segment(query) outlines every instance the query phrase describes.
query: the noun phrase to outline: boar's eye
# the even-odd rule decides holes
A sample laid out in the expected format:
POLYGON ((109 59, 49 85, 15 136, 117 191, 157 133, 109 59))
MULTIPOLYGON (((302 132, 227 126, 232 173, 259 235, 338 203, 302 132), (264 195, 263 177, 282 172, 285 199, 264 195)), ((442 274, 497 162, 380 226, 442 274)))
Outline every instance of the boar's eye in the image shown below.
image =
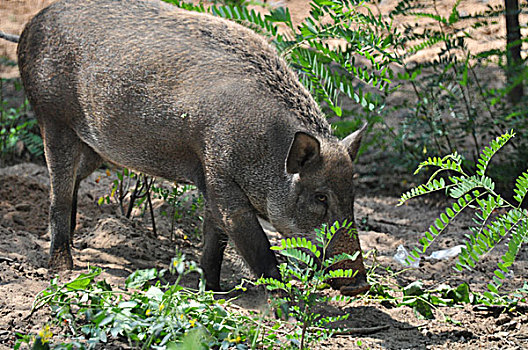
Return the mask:
POLYGON ((327 204, 327 200, 328 200, 327 196, 324 194, 319 194, 321 193, 315 195, 316 202, 317 201, 323 204, 327 204))

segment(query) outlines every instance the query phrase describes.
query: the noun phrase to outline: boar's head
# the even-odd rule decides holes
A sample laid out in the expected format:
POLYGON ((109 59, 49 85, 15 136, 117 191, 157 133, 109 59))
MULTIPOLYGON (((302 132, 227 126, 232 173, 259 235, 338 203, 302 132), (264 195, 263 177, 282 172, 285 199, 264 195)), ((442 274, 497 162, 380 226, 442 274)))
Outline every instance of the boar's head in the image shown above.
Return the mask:
MULTIPOLYGON (((274 208, 283 208, 271 213, 269 220, 281 233, 309 232, 325 223, 330 225, 337 221, 354 220, 354 202, 353 165, 366 125, 341 141, 331 140, 320 140, 313 136, 306 133, 298 132, 294 138, 286 162, 286 170, 291 177, 290 188, 282 199, 286 201, 283 206, 267 206, 274 208)), ((355 295, 370 289, 366 279, 366 272, 361 254, 354 261, 346 260, 338 264, 335 268, 352 269, 356 271, 355 276, 350 278, 334 279, 329 281, 331 286, 346 295, 355 295)), ((338 230, 327 250, 327 257, 342 253, 352 254, 357 251, 361 252, 359 237, 353 229, 352 235, 346 234, 344 230, 338 230)))
POLYGON ((289 187, 286 191, 270 197, 268 203, 268 211, 269 219, 276 229, 283 233, 309 232, 325 223, 331 224, 336 221, 350 220, 354 219, 353 207, 354 203, 354 169, 353 162, 356 157, 363 133, 366 129, 366 125, 340 141, 333 139, 319 139, 315 136, 301 132, 296 133, 290 148, 286 163, 286 170, 290 177, 289 187))

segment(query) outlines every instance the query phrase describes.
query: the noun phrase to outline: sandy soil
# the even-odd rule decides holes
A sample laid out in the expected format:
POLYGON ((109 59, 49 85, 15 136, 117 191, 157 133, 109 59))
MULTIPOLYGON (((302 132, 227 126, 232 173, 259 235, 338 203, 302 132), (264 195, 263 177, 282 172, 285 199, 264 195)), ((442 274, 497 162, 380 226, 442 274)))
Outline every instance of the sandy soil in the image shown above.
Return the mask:
MULTIPOLYGON (((0 169, 0 349, 13 347, 15 333, 37 332, 47 320, 50 311, 43 309, 28 317, 34 296, 47 286, 50 277, 46 268, 49 237, 47 233, 48 180, 46 167, 31 162, 0 169)), ((89 263, 104 268, 104 276, 110 283, 123 283, 125 277, 135 269, 155 266, 165 268, 177 251, 183 251, 191 259, 197 260, 200 254, 199 221, 196 217, 186 218, 177 224, 172 235, 170 222, 158 214, 165 209, 162 203, 156 202, 158 236, 154 237, 149 220, 138 215, 129 220, 121 216, 115 204, 99 206, 96 200, 108 193, 112 179, 100 170, 83 182, 79 197, 79 215, 73 250, 75 271, 61 277, 66 279, 85 269, 89 263)), ((336 337, 319 345, 321 349, 528 349, 528 316, 516 314, 498 314, 478 312, 468 305, 460 308, 443 308, 436 311, 437 320, 425 321, 417 318, 411 309, 406 307, 393 307, 370 300, 359 300, 341 310, 352 315, 346 326, 351 327, 390 326, 385 330, 370 335, 346 336, 336 337), (443 315, 449 316, 457 324, 445 322, 443 315)), ((378 264, 398 272, 404 268, 392 259, 400 243, 409 248, 440 212, 441 207, 433 201, 416 201, 397 208, 397 193, 411 184, 396 181, 387 167, 383 176, 372 176, 373 159, 368 153, 360 159, 356 213, 363 250, 372 252, 366 262, 369 268, 378 264)), ((446 283, 455 286, 464 281, 470 283, 473 290, 484 291, 486 283, 491 276, 503 247, 499 247, 480 264, 477 270, 460 274, 453 272, 454 259, 422 261, 419 268, 401 272, 394 281, 402 286, 419 279, 431 287, 446 283)), ((0 30, 19 34, 25 22, 50 0, 0 0, 0 30)), ((222 279, 225 287, 230 287, 251 274, 235 250, 229 246, 223 268, 222 279)), ((433 249, 437 250, 460 244, 470 222, 469 218, 462 218, 445 233, 433 249)), ((528 250, 525 244, 520 253, 512 275, 505 284, 505 290, 511 290, 521 286, 528 276, 528 250)), ((488 45, 484 48, 502 47, 503 25, 477 36, 472 45, 488 45)), ((294 18, 298 22, 309 12, 306 0, 290 0, 282 3, 290 7, 294 18)), ((265 296, 252 291, 249 297, 241 297, 240 304, 245 308, 256 309, 266 302, 265 296)), ((499 1, 462 1, 461 8, 465 11, 474 11, 499 1)), ((0 41, 0 54, 14 60, 15 45, 0 41)), ((17 77, 16 68, 0 66, 0 77, 17 77)), ((379 10, 383 12, 393 7, 396 1, 380 1, 379 10)), ((447 11, 452 1, 441 1, 439 7, 441 11, 447 11)), ((269 237, 274 243, 281 237, 275 232, 268 230, 269 237)))

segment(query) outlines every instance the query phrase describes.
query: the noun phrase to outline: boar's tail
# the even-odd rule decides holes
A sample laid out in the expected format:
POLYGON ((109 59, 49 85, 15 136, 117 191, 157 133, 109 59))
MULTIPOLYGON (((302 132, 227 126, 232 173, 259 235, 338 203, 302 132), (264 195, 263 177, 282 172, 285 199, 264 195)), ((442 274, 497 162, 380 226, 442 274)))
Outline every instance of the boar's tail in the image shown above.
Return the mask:
POLYGON ((18 43, 19 42, 20 36, 9 34, 5 33, 0 31, 0 38, 4 38, 3 39, 16 43, 18 43))

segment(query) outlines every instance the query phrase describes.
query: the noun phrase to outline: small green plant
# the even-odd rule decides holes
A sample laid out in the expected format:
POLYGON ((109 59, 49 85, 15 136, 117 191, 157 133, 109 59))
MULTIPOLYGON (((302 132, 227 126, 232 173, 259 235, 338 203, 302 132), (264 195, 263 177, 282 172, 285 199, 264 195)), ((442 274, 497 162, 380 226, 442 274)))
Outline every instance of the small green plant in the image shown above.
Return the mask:
POLYGON ((213 293, 204 291, 202 282, 198 291, 180 285, 181 279, 190 274, 202 273, 200 269, 193 261, 186 261, 183 255, 172 261, 169 272, 177 276, 175 283, 165 282, 166 271, 154 269, 139 270, 128 276, 124 287, 111 286, 99 277, 102 272, 100 268, 91 268, 89 272, 81 274, 70 282, 59 284, 57 278, 52 279, 50 286, 36 297, 33 307, 33 311, 48 305, 52 312, 52 319, 38 336, 20 335, 16 348, 24 344, 44 342, 48 348, 61 349, 91 349, 105 347, 105 344, 113 344, 119 347, 150 349, 247 349, 249 343, 254 346, 267 347, 274 345, 274 337, 263 335, 262 328, 266 327, 258 319, 230 311, 230 302, 216 297, 213 293))
POLYGON ((486 295, 491 299, 497 296, 498 290, 515 259, 522 244, 528 243, 528 210, 522 208, 528 189, 528 169, 517 178, 512 202, 508 201, 495 191, 495 181, 486 174, 491 159, 515 134, 511 131, 498 137, 482 150, 477 160, 477 169, 475 174, 468 173, 462 167, 462 159, 456 152, 442 158, 436 157, 430 158, 420 164, 415 174, 427 168, 434 167, 436 170, 425 184, 420 185, 403 194, 400 199, 399 206, 410 199, 436 191, 444 190, 454 201, 435 221, 419 241, 419 245, 412 250, 411 258, 418 258, 446 228, 457 217, 465 210, 474 209, 474 221, 476 225, 470 228, 471 233, 466 235, 465 249, 460 254, 456 269, 460 271, 464 268, 470 269, 474 268, 479 259, 503 242, 507 242, 507 250, 501 258, 497 268, 494 272, 493 281, 487 284, 489 290, 486 295), (450 175, 443 177, 439 176, 447 173, 450 175))
MULTIPOLYGON (((35 157, 40 157, 43 153, 43 149, 42 140, 36 129, 38 130, 38 125, 35 119, 26 118, 26 113, 29 108, 29 104, 26 99, 18 108, 9 108, 8 103, 4 98, 2 91, 4 83, 7 79, 0 79, 0 159, 2 162, 13 157, 18 143, 22 142, 31 155, 35 157)), ((13 83, 16 89, 17 85, 13 83)))
POLYGON ((283 281, 272 278, 260 278, 256 284, 263 285, 279 297, 273 299, 280 317, 293 317, 297 325, 296 330, 287 336, 287 340, 295 344, 301 349, 308 349, 311 344, 329 337, 339 329, 328 327, 330 324, 347 319, 349 314, 334 316, 323 316, 316 311, 322 304, 334 301, 346 302, 351 298, 344 296, 334 296, 322 295, 319 291, 330 279, 339 278, 351 278, 358 272, 350 269, 332 269, 333 265, 345 260, 355 260, 360 251, 352 255, 344 253, 329 257, 327 249, 336 232, 341 228, 346 230, 347 234, 352 235, 357 233, 351 222, 344 221, 341 225, 338 221, 330 227, 324 227, 316 230, 316 241, 313 242, 304 238, 294 238, 282 239, 280 246, 275 246, 270 249, 277 251, 289 261, 280 265, 279 270, 283 281))
MULTIPOLYGON (((238 22, 269 38, 279 53, 297 73, 300 80, 307 88, 329 117, 343 115, 344 119, 331 119, 336 135, 342 136, 358 128, 366 119, 372 127, 378 124, 383 128, 372 128, 370 142, 386 147, 391 141, 396 150, 399 165, 408 165, 425 155, 447 153, 459 150, 465 160, 465 166, 474 167, 484 137, 500 135, 501 130, 513 128, 524 134, 512 144, 515 150, 510 158, 513 167, 524 167, 528 154, 524 132, 527 128, 526 111, 522 102, 513 107, 505 97, 511 88, 527 79, 528 68, 521 65, 517 80, 497 88, 497 81, 506 70, 507 49, 472 52, 467 44, 486 26, 493 30, 504 14, 504 6, 491 6, 485 11, 469 14, 459 10, 460 1, 453 1, 453 6, 445 13, 439 10, 438 1, 401 0, 387 17, 375 12, 377 6, 362 0, 314 0, 310 2, 310 14, 299 24, 295 25, 287 8, 274 8, 264 15, 242 4, 213 5, 208 7, 175 0, 165 0, 189 10, 208 13, 238 22), (385 101, 398 89, 403 94, 388 105, 385 101), (498 79, 490 78, 489 69, 495 68, 498 79), (403 122, 395 124, 391 122, 395 114, 403 122), (393 69, 395 64, 404 68, 397 73, 393 69), (392 26, 395 19, 403 26, 392 26), (416 22, 415 18, 427 20, 416 22)), ((500 182, 508 181, 511 174, 501 173, 500 182)))
MULTIPOLYGON (((151 216, 153 235, 157 235, 156 225, 152 203, 151 192, 155 179, 149 176, 142 174, 137 174, 127 168, 123 168, 115 172, 116 178, 113 182, 110 194, 100 197, 97 204, 101 205, 104 203, 110 204, 113 197, 116 200, 119 206, 120 211, 123 216, 130 218, 134 207, 142 208, 142 213, 143 215, 148 207, 151 216), (128 206, 126 203, 128 199, 128 206)), ((112 175, 108 169, 106 172, 107 176, 112 175)))
MULTIPOLYGON (((162 211, 161 216, 170 216, 171 222, 170 237, 173 239, 175 224, 186 218, 197 218, 190 224, 193 228, 193 234, 198 237, 199 227, 194 221, 201 221, 203 218, 198 215, 204 206, 204 200, 202 195, 196 191, 196 187, 192 185, 181 185, 175 184, 169 188, 166 186, 156 184, 155 179, 146 175, 136 173, 126 168, 123 168, 115 171, 115 178, 112 183, 112 187, 109 193, 99 198, 98 205, 109 204, 114 200, 118 203, 121 215, 130 218, 134 208, 140 208, 143 216, 149 210, 154 235, 157 235, 156 223, 153 209, 152 198, 159 198, 164 200, 169 206, 169 211, 162 211)), ((106 170, 106 176, 112 176, 111 170, 106 170)), ((100 181, 100 177, 96 180, 100 181)))
MULTIPOLYGON (((198 218, 199 221, 203 221, 203 218, 199 215, 204 207, 204 199, 202 194, 198 192, 195 186, 186 184, 182 185, 175 184, 170 189, 162 186, 152 186, 152 191, 155 198, 160 198, 169 204, 169 211, 164 211, 160 213, 162 215, 170 217, 171 222, 170 237, 173 239, 175 224, 182 221, 186 218, 198 218)), ((193 229, 193 233, 197 238, 199 235, 199 225, 195 225, 192 222, 193 229)))
MULTIPOLYGON (((113 197, 119 205, 121 215, 125 216, 129 219, 134 207, 142 207, 147 199, 153 182, 153 179, 141 174, 137 174, 127 168, 123 168, 115 171, 115 176, 110 193, 99 198, 98 203, 101 206, 103 203, 110 204, 113 197)), ((106 175, 111 176, 110 170, 106 170, 106 175)))
MULTIPOLYGON (((490 31, 497 30, 505 13, 504 4, 488 5, 486 10, 469 14, 459 10, 460 1, 452 1, 452 7, 446 11, 440 10, 439 1, 401 0, 389 14, 390 18, 398 18, 403 24, 403 28, 393 41, 396 59, 404 71, 396 75, 404 90, 409 90, 399 104, 387 109, 390 113, 399 113, 404 119, 394 139, 396 147, 407 155, 412 155, 416 160, 425 155, 449 153, 458 150, 465 159, 465 166, 475 167, 483 140, 487 137, 497 137, 505 130, 513 128, 521 135, 512 145, 514 149, 509 158, 512 167, 524 169, 527 158, 526 138, 527 123, 525 103, 514 105, 508 102, 506 96, 510 90, 528 78, 528 66, 521 65, 514 81, 506 81, 504 85, 498 87, 497 82, 509 72, 507 64, 508 48, 486 50, 472 49, 469 44, 480 37, 484 28, 490 31)), ((498 180, 507 181, 512 174, 501 174, 504 178, 498 180)), ((528 38, 523 38, 521 42, 526 42, 528 38)))
POLYGON ((369 292, 364 298, 376 301, 387 307, 399 307, 404 306, 411 307, 418 318, 429 319, 435 319, 435 310, 442 315, 444 320, 448 322, 457 323, 441 312, 441 307, 453 307, 465 304, 469 304, 474 305, 478 308, 485 309, 490 306, 498 310, 506 310, 509 312, 517 312, 522 313, 524 309, 523 305, 528 299, 528 283, 525 283, 523 287, 507 296, 494 296, 491 300, 488 296, 475 292, 471 291, 470 287, 466 282, 454 287, 444 283, 430 287, 426 287, 422 281, 418 280, 404 286, 401 286, 395 282, 395 276, 403 271, 395 273, 387 266, 382 276, 374 271, 379 267, 372 269, 369 280, 372 286, 369 292))

